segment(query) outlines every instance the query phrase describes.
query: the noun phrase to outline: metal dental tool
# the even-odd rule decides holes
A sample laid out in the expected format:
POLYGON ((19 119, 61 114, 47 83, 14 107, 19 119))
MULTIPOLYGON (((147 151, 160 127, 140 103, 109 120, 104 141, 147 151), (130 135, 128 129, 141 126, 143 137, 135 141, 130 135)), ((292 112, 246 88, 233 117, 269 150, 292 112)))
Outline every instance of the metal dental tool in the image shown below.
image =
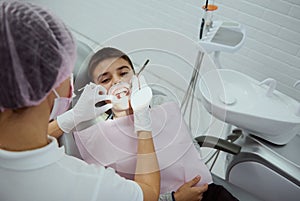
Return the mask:
POLYGON ((139 75, 145 68, 149 62, 150 61, 148 58, 142 67, 139 71, 140 72, 136 73, 137 78, 139 75))

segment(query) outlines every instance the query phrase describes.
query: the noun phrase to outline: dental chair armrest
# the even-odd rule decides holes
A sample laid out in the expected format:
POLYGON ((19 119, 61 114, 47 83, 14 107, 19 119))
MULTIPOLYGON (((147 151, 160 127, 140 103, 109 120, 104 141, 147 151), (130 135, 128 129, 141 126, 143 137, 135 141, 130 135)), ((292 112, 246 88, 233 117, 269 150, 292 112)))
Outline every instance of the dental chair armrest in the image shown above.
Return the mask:
POLYGON ((241 149, 241 146, 235 144, 223 139, 211 136, 198 136, 200 137, 196 137, 195 139, 200 146, 201 147, 208 147, 223 151, 227 152, 235 155, 239 153, 241 149))

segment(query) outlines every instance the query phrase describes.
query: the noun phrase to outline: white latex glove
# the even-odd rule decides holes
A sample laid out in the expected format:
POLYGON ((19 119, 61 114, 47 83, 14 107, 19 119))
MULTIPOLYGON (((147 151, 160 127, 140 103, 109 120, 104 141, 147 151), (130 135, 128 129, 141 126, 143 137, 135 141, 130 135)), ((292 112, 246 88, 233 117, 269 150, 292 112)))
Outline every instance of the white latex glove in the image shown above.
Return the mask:
POLYGON ((151 131, 151 121, 149 105, 152 98, 152 91, 150 87, 147 84, 143 75, 139 76, 140 77, 133 76, 132 81, 132 89, 130 101, 134 116, 134 123, 135 131, 151 131))
POLYGON ((74 129, 79 123, 93 119, 99 116, 108 110, 112 108, 112 104, 106 104, 102 106, 98 107, 95 106, 96 103, 103 101, 112 100, 112 96, 108 95, 106 95, 106 89, 103 87, 99 85, 93 84, 95 83, 90 83, 85 86, 83 91, 78 101, 74 107, 61 115, 57 117, 57 121, 58 125, 60 128, 62 130, 66 133, 68 133, 74 129), (102 92, 103 95, 100 95, 99 92, 102 92))

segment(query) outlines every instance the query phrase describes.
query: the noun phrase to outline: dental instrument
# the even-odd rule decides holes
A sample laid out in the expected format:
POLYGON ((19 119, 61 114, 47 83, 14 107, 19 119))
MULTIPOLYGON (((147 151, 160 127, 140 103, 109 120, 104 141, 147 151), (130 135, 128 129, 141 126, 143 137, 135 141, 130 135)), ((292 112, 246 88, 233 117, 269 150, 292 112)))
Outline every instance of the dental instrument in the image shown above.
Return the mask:
POLYGON ((139 75, 145 68, 149 62, 150 61, 148 58, 142 67, 139 71, 140 72, 136 73, 137 78, 139 75))
POLYGON ((201 40, 203 36, 203 32, 204 28, 205 20, 203 17, 202 20, 200 27, 200 31, 199 38, 201 40))
POLYGON ((90 86, 94 87, 98 86, 94 83, 90 82, 90 83, 81 88, 77 90, 79 92, 83 90, 87 85, 92 85, 90 86))
POLYGON ((208 0, 206 0, 205 8, 206 12, 208 8, 208 0))
POLYGON ((206 0, 205 7, 204 6, 205 13, 203 18, 202 16, 202 19, 200 27, 199 39, 201 40, 203 36, 205 22, 207 13, 206 14, 208 7, 208 0, 206 0))

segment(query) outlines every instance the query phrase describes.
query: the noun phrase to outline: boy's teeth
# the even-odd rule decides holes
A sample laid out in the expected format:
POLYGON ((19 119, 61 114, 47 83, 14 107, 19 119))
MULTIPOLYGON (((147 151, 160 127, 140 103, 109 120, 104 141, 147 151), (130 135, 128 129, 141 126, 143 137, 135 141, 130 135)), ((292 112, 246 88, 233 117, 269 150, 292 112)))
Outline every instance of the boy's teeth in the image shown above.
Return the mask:
POLYGON ((116 96, 118 99, 122 98, 127 95, 126 94, 125 92, 120 92, 122 93, 117 93, 116 96))

